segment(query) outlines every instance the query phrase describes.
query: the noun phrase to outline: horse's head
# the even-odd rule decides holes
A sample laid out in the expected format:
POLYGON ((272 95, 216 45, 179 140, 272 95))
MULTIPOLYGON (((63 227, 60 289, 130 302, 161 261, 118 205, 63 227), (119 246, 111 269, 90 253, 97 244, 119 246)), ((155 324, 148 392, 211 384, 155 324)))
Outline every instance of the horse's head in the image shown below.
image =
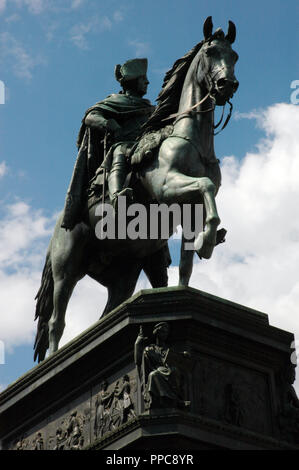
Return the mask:
POLYGON ((213 29, 212 18, 208 17, 204 24, 203 30, 205 39, 200 51, 200 59, 201 67, 198 67, 198 79, 200 83, 204 82, 206 89, 215 99, 217 105, 224 105, 233 95, 236 91, 239 85, 234 73, 234 66, 238 59, 237 53, 232 49, 231 44, 235 41, 236 31, 235 24, 229 20, 229 27, 226 36, 221 29, 217 29, 213 34, 213 29))

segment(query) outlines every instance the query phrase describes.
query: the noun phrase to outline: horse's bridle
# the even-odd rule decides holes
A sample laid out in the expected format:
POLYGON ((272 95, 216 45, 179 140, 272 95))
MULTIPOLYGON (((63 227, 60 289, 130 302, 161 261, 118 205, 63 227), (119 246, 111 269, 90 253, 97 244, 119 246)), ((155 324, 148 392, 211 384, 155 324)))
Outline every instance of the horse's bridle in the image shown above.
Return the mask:
MULTIPOLYGON (((176 118, 174 124, 179 120, 178 118, 183 118, 185 114, 187 116, 191 113, 199 114, 214 111, 216 107, 216 98, 213 96, 212 91, 214 87, 213 83, 215 78, 225 67, 222 67, 217 70, 213 76, 210 76, 210 74, 206 74, 204 78, 206 79, 207 85, 208 93, 198 102, 183 112, 172 114, 165 118, 160 121, 165 121, 176 118), (205 102, 210 97, 213 101, 213 105, 211 108, 204 110, 199 110, 195 111, 196 108, 205 102)), ((227 101, 230 106, 230 110, 222 127, 217 133, 213 132, 214 136, 220 133, 227 125, 231 117, 233 108, 233 104, 228 99, 227 101)), ((224 115, 224 111, 226 103, 223 106, 221 118, 217 124, 212 126, 214 129, 218 128, 221 123, 222 123, 224 115)))

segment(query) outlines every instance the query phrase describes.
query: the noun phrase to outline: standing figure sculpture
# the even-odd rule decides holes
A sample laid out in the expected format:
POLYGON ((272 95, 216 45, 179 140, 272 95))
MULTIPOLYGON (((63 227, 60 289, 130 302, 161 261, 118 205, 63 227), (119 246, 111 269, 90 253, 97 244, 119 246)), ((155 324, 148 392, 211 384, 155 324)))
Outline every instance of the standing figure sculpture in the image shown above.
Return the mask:
POLYGON ((84 422, 80 416, 79 417, 77 411, 73 411, 70 416, 66 431, 67 435, 67 439, 66 446, 69 450, 76 450, 82 448, 84 441, 84 437, 82 432, 83 428, 84 422))
MULTIPOLYGON (((180 267, 180 285, 187 285, 191 274, 194 251, 200 258, 210 258, 218 241, 217 231, 220 221, 215 202, 215 198, 221 183, 220 167, 214 151, 214 110, 216 105, 225 106, 239 86, 234 74, 234 66, 238 57, 231 47, 236 35, 235 25, 230 21, 227 35, 220 28, 213 33, 212 21, 210 16, 204 23, 204 39, 175 63, 166 74, 154 113, 151 104, 142 98, 148 83, 145 73, 146 61, 133 62, 138 70, 130 82, 128 75, 131 71, 132 61, 116 68, 116 75, 123 86, 123 92, 99 103, 86 114, 79 137, 79 151, 64 210, 57 222, 48 250, 40 288, 37 295, 36 316, 38 324, 35 346, 35 357, 43 361, 48 347, 51 353, 56 352, 64 329, 66 309, 75 284, 87 274, 108 288, 108 300, 103 314, 107 314, 122 302, 131 296, 134 291, 140 272, 144 270, 153 288, 167 286, 167 267, 170 261, 166 238, 131 239, 98 239, 94 230, 99 220, 97 205, 102 198, 115 204, 124 185, 126 189, 124 195, 146 205, 153 203, 171 205, 189 203, 193 209, 197 204, 204 204, 204 231, 194 236, 194 250, 185 250, 184 224, 182 223, 183 232, 180 267), (108 152, 104 154, 105 132, 113 134, 108 152), (138 140, 135 154, 133 144, 138 134, 143 136, 138 140), (104 188, 108 169, 108 195, 104 188), (126 177, 128 171, 131 178, 129 184, 126 177), (128 148, 131 152, 128 160, 128 148)), ((176 230, 173 226, 169 236, 176 230)))
POLYGON ((96 437, 101 437, 109 430, 110 422, 110 410, 111 404, 113 400, 113 392, 108 392, 108 385, 107 381, 103 381, 100 385, 100 391, 96 399, 95 406, 96 410, 95 415, 94 432, 96 437))

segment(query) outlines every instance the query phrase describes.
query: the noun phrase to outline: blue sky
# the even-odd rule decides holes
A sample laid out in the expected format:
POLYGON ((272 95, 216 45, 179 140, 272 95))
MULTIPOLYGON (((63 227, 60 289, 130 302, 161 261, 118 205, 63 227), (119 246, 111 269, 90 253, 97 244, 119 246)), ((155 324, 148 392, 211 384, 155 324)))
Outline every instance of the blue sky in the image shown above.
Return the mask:
MULTIPOLYGON (((280 184, 283 178, 278 152, 289 158, 299 144, 286 136, 298 115, 298 107, 290 103, 291 82, 299 78, 298 61, 298 2, 294 0, 227 1, 177 0, 148 1, 139 0, 0 0, 0 79, 5 83, 6 101, 0 108, 0 233, 2 256, 0 260, 0 301, 3 311, 2 336, 6 346, 5 364, 0 365, 0 386, 4 387, 33 366, 32 357, 34 298, 38 286, 46 248, 57 213, 61 210, 76 155, 76 138, 84 110, 120 87, 114 79, 114 65, 135 57, 149 57, 149 99, 154 101, 160 90, 165 71, 180 57, 202 39, 202 25, 207 16, 212 15, 214 27, 227 28, 229 19, 236 23, 237 37, 233 48, 240 54, 235 72, 241 86, 234 98, 234 117, 227 128, 215 140, 216 153, 222 162, 227 184, 223 199, 229 203, 230 197, 244 202, 236 206, 222 207, 232 227, 234 247, 222 248, 214 262, 201 264, 200 273, 195 272, 193 286, 261 310, 273 311, 273 323, 292 331, 296 328, 294 315, 283 317, 279 310, 294 309, 298 294, 294 276, 286 278, 282 267, 278 268, 276 278, 265 287, 266 296, 256 289, 257 279, 270 279, 268 272, 271 257, 255 232, 272 234, 277 228, 257 224, 256 230, 239 232, 246 205, 245 195, 253 195, 259 194, 256 204, 266 212, 275 199, 266 188, 261 192, 262 182, 272 182, 273 167, 266 165, 267 159, 277 155, 276 174, 280 184), (235 286, 233 279, 243 279, 242 287, 228 288, 217 272, 228 267, 232 270, 231 286, 235 286), (248 180, 253 185, 248 194, 248 180), (257 252, 260 256, 251 263, 257 252), (277 292, 276 281, 282 290, 277 292)), ((103 303, 105 292, 103 288, 86 283, 73 302, 73 309, 79 313, 84 296, 94 292, 95 299, 89 309, 94 309, 95 302, 103 303)), ((279 212, 278 202, 266 218, 276 214, 289 236, 288 222, 279 212)), ((289 179, 286 174, 279 201, 287 201, 285 189, 289 179)), ((178 244, 172 243, 173 259, 177 262, 178 244)), ((69 331, 67 339, 80 331, 81 324, 69 331)), ((295 260, 292 250, 298 247, 292 245, 285 257, 295 260)), ((174 267, 169 279, 175 283, 174 267)), ((298 195, 295 189, 291 192, 293 201, 298 195)), ((281 239, 270 254, 281 247, 281 239)), ((285 266, 286 272, 292 273, 292 267, 285 266)))

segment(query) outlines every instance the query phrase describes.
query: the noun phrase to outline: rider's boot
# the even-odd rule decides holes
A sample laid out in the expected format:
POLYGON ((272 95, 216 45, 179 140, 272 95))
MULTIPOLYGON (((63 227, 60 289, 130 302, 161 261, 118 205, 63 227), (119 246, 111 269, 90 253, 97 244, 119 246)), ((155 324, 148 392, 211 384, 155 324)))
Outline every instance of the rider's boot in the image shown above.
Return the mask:
POLYGON ((123 196, 128 198, 129 200, 133 200, 133 191, 131 188, 127 188, 123 189, 126 177, 128 173, 128 167, 125 154, 118 153, 113 160, 111 169, 109 173, 108 181, 110 201, 116 211, 117 209, 117 201, 119 196, 123 196))

